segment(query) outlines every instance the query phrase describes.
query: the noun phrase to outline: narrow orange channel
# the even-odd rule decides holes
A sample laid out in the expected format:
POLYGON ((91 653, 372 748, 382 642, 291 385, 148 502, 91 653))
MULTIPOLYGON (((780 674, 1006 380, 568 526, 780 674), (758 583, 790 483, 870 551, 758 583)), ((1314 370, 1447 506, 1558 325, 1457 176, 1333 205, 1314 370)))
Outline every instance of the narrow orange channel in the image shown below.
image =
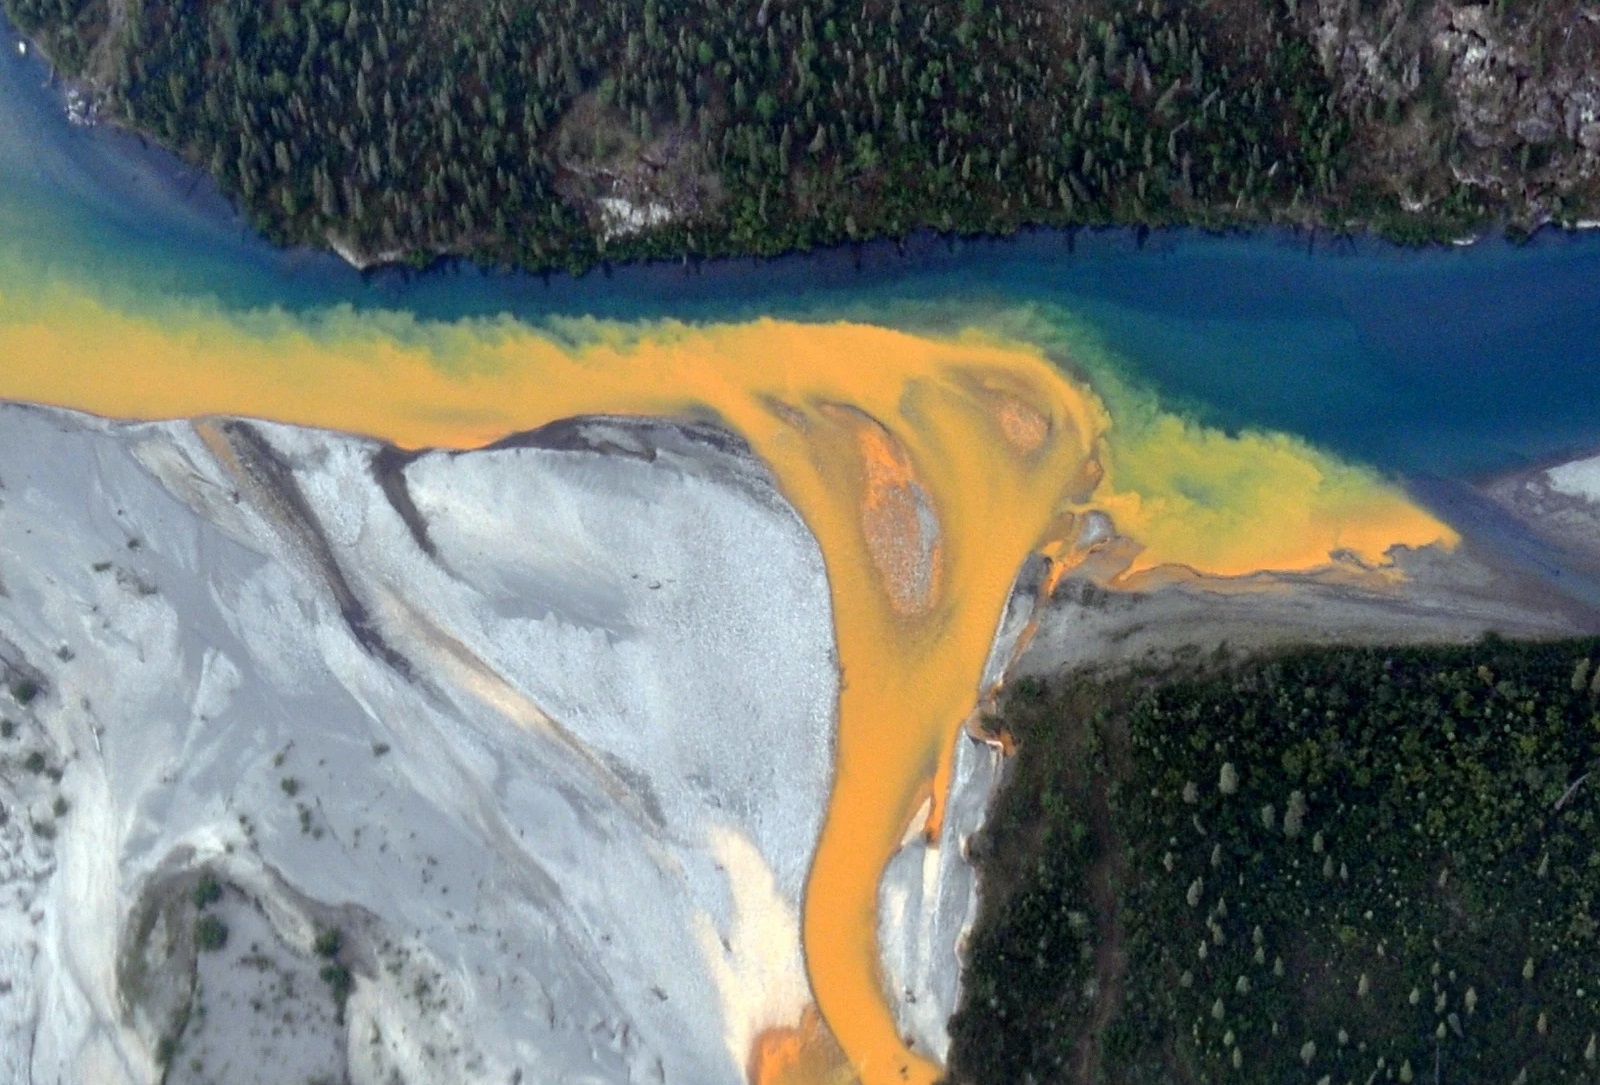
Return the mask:
MULTIPOLYGON (((835 785, 804 901, 802 946, 819 1013, 759 1036, 748 1063, 751 1078, 774 1085, 931 1083, 942 1070, 901 1041, 882 992, 875 939, 878 880, 931 780, 945 778, 954 733, 974 707, 982 668, 1014 577, 1029 552, 1050 545, 1087 502, 1117 498, 1098 455, 1110 421, 1100 401, 1032 349, 969 336, 938 340, 860 324, 803 325, 766 320, 731 326, 573 324, 545 333, 505 321, 426 326, 398 316, 336 312, 309 319, 268 312, 242 315, 162 301, 138 312, 111 307, 70 285, 0 295, 0 398, 55 404, 113 417, 143 419, 244 415, 371 435, 407 447, 470 448, 568 416, 614 414, 715 419, 745 437, 819 541, 828 573, 841 669, 835 785)), ((1423 544, 1446 537, 1446 530, 1376 482, 1357 510, 1373 541, 1361 556, 1377 562, 1391 543, 1423 544)), ((1321 564, 1348 517, 1314 517, 1284 533, 1277 568, 1321 564)), ((1110 501, 1131 516, 1160 504, 1147 493, 1110 501)), ((1149 558, 1205 567, 1176 541, 1149 558)))

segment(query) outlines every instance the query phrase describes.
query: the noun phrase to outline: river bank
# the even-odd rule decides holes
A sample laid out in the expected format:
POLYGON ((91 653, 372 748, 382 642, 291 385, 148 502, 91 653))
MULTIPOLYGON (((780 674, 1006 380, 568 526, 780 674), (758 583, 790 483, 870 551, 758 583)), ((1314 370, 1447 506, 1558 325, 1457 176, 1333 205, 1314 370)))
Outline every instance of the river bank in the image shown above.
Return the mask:
POLYGON ((333 238, 360 263, 398 253, 421 264, 444 252, 522 268, 584 270, 608 259, 776 254, 931 229, 1000 235, 1031 225, 1221 226, 1279 223, 1376 230, 1406 240, 1455 240, 1486 222, 1505 221, 1518 231, 1594 217, 1600 97, 1592 60, 1599 30, 1575 0, 1543 0, 1514 10, 1456 2, 1243 10, 1232 0, 1175 8, 1148 3, 1122 8, 927 5, 916 28, 823 7, 653 13, 642 37, 625 7, 600 4, 498 19, 489 0, 463 7, 449 50, 440 50, 420 17, 317 6, 285 19, 230 1, 197 16, 165 0, 108 6, 101 0, 7 0, 7 8, 103 100, 104 111, 166 143, 211 174, 268 236, 325 248, 333 238))
MULTIPOLYGON (((1596 239, 1546 235, 1526 245, 1404 251, 1358 239, 1323 248, 1291 235, 1045 233, 954 245, 936 237, 776 260, 627 268, 581 278, 436 270, 358 274, 333 256, 267 245, 203 181, 121 131, 71 128, 24 60, 7 54, 0 67, 0 338, 8 356, 0 393, 124 417, 252 416, 389 438, 381 471, 368 443, 323 432, 218 420, 145 431, 82 426, 74 462, 95 462, 164 511, 177 491, 191 507, 149 569, 67 546, 20 573, 45 598, 52 560, 73 562, 55 604, 14 608, 32 661, 83 651, 68 617, 118 599, 118 615, 167 627, 151 587, 181 583, 206 635, 169 660, 183 751, 203 747, 230 672, 206 653, 249 658, 271 688, 302 662, 339 712, 337 763, 366 789, 390 782, 393 717, 460 754, 454 784, 418 783, 441 839, 486 831, 485 852, 528 876, 511 898, 566 861, 562 812, 526 850, 493 828, 569 806, 584 841, 612 824, 587 805, 613 803, 629 826, 626 862, 656 862, 653 803, 693 810, 659 885, 584 883, 579 904, 538 928, 563 947, 548 1004, 603 972, 601 1022, 551 1017, 539 1028, 574 1067, 588 1054, 625 1074, 678 1066, 690 1081, 829 1074, 868 1051, 876 1073, 935 1073, 970 883, 960 845, 980 819, 994 757, 953 732, 999 669, 991 645, 1018 566, 1041 544, 1073 565, 1016 670, 1279 639, 1469 637, 1488 627, 1535 635, 1584 626, 1587 611, 1556 600, 1545 549, 1516 550, 1514 525, 1484 520, 1452 555, 1438 551, 1457 503, 1419 511, 1392 479, 1500 468, 1600 440, 1596 239), (631 453, 600 464, 481 447, 533 427, 600 412, 733 427, 765 463, 736 495, 802 585, 751 620, 767 567, 724 518, 709 536, 694 526, 726 503, 652 508, 677 453, 611 419, 604 441, 631 453), (794 722, 758 696, 724 714, 716 750, 657 761, 637 736, 687 742, 701 724, 679 683, 702 671, 667 652, 746 646, 758 682, 768 635, 796 608, 807 615, 805 704, 836 700, 837 715, 794 722), (811 847, 758 839, 821 817, 815 759, 833 722, 849 815, 832 830, 833 872, 814 914, 794 879, 814 875, 811 847), (769 725, 810 743, 800 810, 763 805, 759 737, 769 725), (734 600, 677 584, 608 547, 704 546, 680 564, 722 572, 734 600), (682 991, 628 969, 627 910, 633 898, 663 901, 649 927, 682 991), (374 475, 417 479, 451 538, 422 531, 374 475), (732 758, 740 787, 707 791, 700 755, 732 758), (521 778, 569 772, 574 783, 529 797, 521 778), (409 687, 395 642, 409 645, 428 681, 409 687), (805 1002, 810 990, 850 1048, 843 1054, 805 1002), (602 689, 571 685, 602 665, 625 674, 602 689), (260 628, 294 627, 289 647, 250 640, 260 628), (517 722, 560 768, 527 760, 517 722), (882 992, 883 964, 917 999, 882 992), (822 947, 808 976, 795 964, 800 945, 822 947), (1117 584, 1141 544, 1150 569, 1117 584), (302 615, 260 608, 285 591, 302 615), (470 510, 439 495, 466 487, 470 510)), ((24 487, 29 531, 71 512, 100 549, 127 544, 91 510, 91 469, 24 487)), ((277 750, 251 747, 246 801, 319 841, 316 803, 275 774, 277 750)), ((449 1014, 374 977, 356 981, 353 1006, 417 1034, 430 1011, 448 1049, 449 1014)), ((504 1079, 526 1055, 510 1040, 545 1003, 501 991, 521 974, 499 950, 495 995, 511 1022, 481 1066, 504 1079)), ((184 822, 213 855, 221 837, 202 791, 226 790, 227 749, 210 746, 184 822)), ((471 1003, 486 924, 427 949, 471 1003)), ((431 881, 386 896, 392 927, 433 928, 431 881)), ((41 702, 39 722, 85 751, 100 740, 67 701, 41 702)), ((18 420, 12 477, 43 471, 26 450, 44 438, 18 420)), ((140 840, 151 865, 195 840, 140 840)), ((241 694, 231 733, 247 734, 260 705, 241 694)), ((440 1074, 398 1040, 388 1063, 440 1074)), ((81 637, 131 668, 118 635, 81 637)), ((374 860, 373 886, 399 885, 386 860, 374 860)), ((100 785, 65 774, 75 803, 100 785)), ((130 1052, 160 1044, 155 1033, 119 1039, 130 1052)), ((474 887, 452 875, 449 910, 474 887)), ((150 871, 125 871, 130 895, 150 871)))
POLYGON ((1596 994, 1582 967, 1595 933, 1585 868, 1593 859, 1594 697, 1594 637, 1525 642, 1492 637, 1444 646, 1265 647, 1061 673, 1016 687, 996 720, 1020 745, 983 835, 973 841, 984 905, 970 943, 968 999, 953 1025, 952 1080, 975 1085, 1049 1076, 1069 1081, 1149 1082, 1211 1071, 1245 1082, 1275 1082, 1305 1072, 1414 1079, 1427 1065, 1469 1077, 1582 1076, 1595 1058, 1596 994))

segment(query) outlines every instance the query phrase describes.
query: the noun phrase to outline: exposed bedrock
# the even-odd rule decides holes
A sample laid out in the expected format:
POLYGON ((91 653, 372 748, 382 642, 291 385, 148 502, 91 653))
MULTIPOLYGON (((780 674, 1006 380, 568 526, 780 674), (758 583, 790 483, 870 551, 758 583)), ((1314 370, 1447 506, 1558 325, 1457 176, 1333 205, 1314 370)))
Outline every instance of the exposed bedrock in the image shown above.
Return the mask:
POLYGON ((6 667, 0 845, 0 1078, 108 1082, 205 1079, 243 1057, 303 1081, 336 1049, 350 1081, 739 1082, 759 1031, 796 1021, 808 997, 799 956, 800 898, 828 795, 838 671, 821 553, 764 469, 723 433, 635 422, 583 420, 484 452, 407 455, 358 439, 238 420, 123 426, 51 410, 0 405, 0 652, 6 667), (256 1003, 299 1022, 282 1037, 255 1038, 245 1022, 256 1003), (215 876, 223 892, 201 908, 193 891, 201 876, 215 876), (233 1048, 215 1041, 222 1019, 254 1038, 233 1048), (329 927, 346 939, 332 957, 317 947, 329 927))

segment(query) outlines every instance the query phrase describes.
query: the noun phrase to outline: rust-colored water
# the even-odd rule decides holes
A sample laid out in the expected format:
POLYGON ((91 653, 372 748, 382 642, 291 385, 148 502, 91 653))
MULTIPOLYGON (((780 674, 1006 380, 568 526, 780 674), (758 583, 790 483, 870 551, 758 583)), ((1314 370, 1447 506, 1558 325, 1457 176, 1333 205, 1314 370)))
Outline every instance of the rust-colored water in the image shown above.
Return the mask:
POLYGON ((982 666, 1014 576, 1030 550, 1051 545, 1084 506, 1102 507, 1146 546, 1139 567, 1175 563, 1217 574, 1321 566, 1336 547, 1378 563, 1390 545, 1448 541, 1449 531, 1376 480, 1277 437, 1230 438, 1163 419, 1119 440, 1101 402, 1031 348, 977 336, 933 339, 861 324, 804 325, 769 321, 710 327, 566 324, 551 335, 501 321, 428 326, 395 316, 335 312, 313 319, 265 313, 244 316, 164 302, 136 312, 111 308, 68 284, 0 296, 0 398, 50 403, 117 417, 148 419, 217 414, 254 416, 373 435, 406 446, 472 447, 567 416, 598 413, 715 418, 743 436, 771 469, 818 541, 827 565, 842 672, 835 786, 807 890, 802 923, 806 966, 820 1015, 764 1032, 750 1055, 750 1073, 766 1085, 826 1085, 855 1076, 865 1085, 932 1082, 940 1068, 910 1052, 898 1036, 880 987, 874 932, 878 878, 974 704, 982 666))

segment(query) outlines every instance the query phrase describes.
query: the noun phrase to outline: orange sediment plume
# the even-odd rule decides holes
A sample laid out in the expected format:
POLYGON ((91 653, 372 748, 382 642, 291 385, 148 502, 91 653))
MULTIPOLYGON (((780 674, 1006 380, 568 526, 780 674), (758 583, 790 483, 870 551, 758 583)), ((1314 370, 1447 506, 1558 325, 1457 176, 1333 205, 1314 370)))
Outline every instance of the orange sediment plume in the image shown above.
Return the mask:
POLYGON ((805 1009, 798 1026, 773 1028, 762 1033, 756 1039, 747 1071, 747 1080, 753 1085, 860 1085, 847 1058, 813 1005, 805 1009))
MULTIPOLYGON (((818 1008, 794 1026, 762 1032, 749 1057, 751 1081, 766 1085, 930 1085, 941 1069, 902 1042, 881 989, 875 933, 878 880, 919 805, 931 796, 930 826, 937 827, 953 736, 977 704, 982 670, 1017 571, 1031 551, 1048 546, 1064 570, 1085 502, 1110 510, 1122 530, 1146 543, 1149 564, 1177 562, 1214 572, 1319 566, 1336 546, 1378 563, 1389 546, 1448 540, 1448 531, 1368 476, 1342 478, 1330 493, 1305 449, 1276 445, 1269 467, 1288 479, 1259 507, 1238 515, 1195 508, 1189 487, 1168 488, 1154 447, 1101 474, 1109 420, 1100 401, 1032 349, 974 337, 935 339, 859 324, 800 325, 766 320, 731 326, 561 324, 549 335, 504 320, 429 325, 392 315, 335 311, 312 318, 163 303, 149 314, 114 309, 69 286, 0 296, 0 397, 61 405, 108 416, 147 419, 236 414, 361 433, 408 447, 468 448, 584 413, 715 419, 747 439, 817 539, 826 565, 841 669, 835 784, 807 888, 802 922, 806 970, 818 1008), (1258 538, 1280 505, 1289 515, 1268 543, 1258 538), (1117 490, 1122 465, 1142 488, 1117 490)), ((1176 452, 1182 472, 1204 472, 1204 463, 1176 452)))
POLYGON ((1390 548, 1424 539, 1455 543, 1455 533, 1391 488, 1374 485, 1371 475, 1310 451, 1304 444, 1283 434, 1247 433, 1234 438, 1163 414, 1109 450, 1106 463, 1109 485, 1095 495, 1095 505, 1110 515, 1120 534, 1136 539, 1142 548, 1127 571, 1129 577, 1167 565, 1182 566, 1209 577, 1240 577, 1262 571, 1304 570, 1326 566, 1332 555, 1345 554, 1367 565, 1382 565, 1390 548))

